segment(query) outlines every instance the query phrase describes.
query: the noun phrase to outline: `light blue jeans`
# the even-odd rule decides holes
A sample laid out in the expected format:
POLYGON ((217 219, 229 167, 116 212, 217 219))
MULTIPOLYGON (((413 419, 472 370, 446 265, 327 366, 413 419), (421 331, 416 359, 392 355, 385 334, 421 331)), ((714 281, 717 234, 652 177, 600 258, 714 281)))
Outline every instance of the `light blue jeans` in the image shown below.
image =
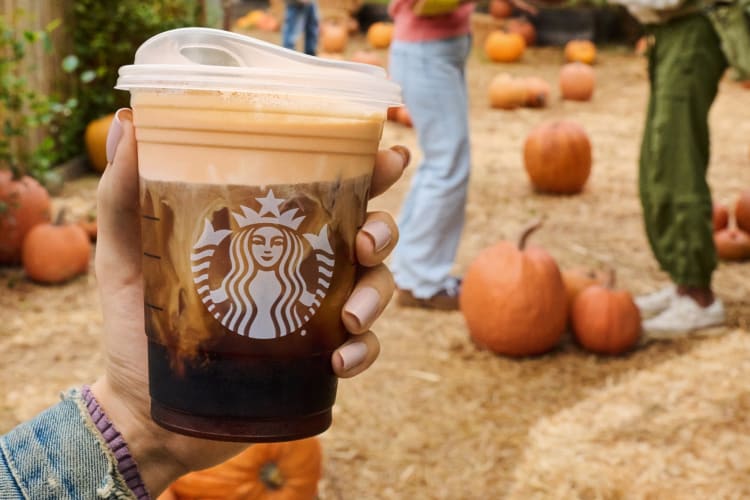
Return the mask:
POLYGON ((409 290, 417 298, 429 298, 443 289, 455 287, 455 279, 450 276, 464 224, 468 183, 470 171, 470 151, 467 90, 465 76, 465 64, 471 48, 471 38, 467 35, 443 40, 420 42, 395 41, 391 46, 390 69, 391 78, 402 86, 404 102, 411 115, 423 155, 423 159, 414 176, 410 190, 402 207, 399 219, 400 240, 395 250, 391 266, 398 288, 409 290))
POLYGON ((304 32, 304 52, 309 55, 316 55, 319 33, 319 20, 317 4, 315 0, 311 0, 307 3, 287 3, 285 13, 285 17, 282 32, 282 43, 285 48, 291 49, 295 49, 295 45, 300 32, 304 32))

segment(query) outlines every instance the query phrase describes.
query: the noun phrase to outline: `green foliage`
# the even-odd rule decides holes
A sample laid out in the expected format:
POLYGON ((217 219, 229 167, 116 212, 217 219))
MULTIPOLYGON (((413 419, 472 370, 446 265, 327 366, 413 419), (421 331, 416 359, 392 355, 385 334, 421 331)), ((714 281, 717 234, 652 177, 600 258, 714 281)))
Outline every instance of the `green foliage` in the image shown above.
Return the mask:
MULTIPOLYGON (((52 51, 50 33, 59 27, 60 21, 51 22, 45 29, 18 31, 11 27, 12 20, 0 15, 0 168, 11 169, 15 177, 27 173, 41 179, 45 172, 61 158, 54 137, 65 117, 71 114, 77 103, 75 99, 59 100, 56 95, 47 96, 33 90, 27 76, 35 69, 28 66, 27 55, 37 44, 41 44, 47 54, 52 51), (41 133, 44 137, 37 147, 31 148, 29 138, 41 133)), ((14 16, 21 16, 22 12, 16 12, 14 16)))
POLYGON ((121 0, 117 2, 103 2, 99 0, 75 0, 67 23, 73 42, 73 52, 62 61, 63 69, 76 76, 69 91, 78 102, 77 108, 68 121, 60 141, 65 156, 70 157, 82 151, 85 127, 91 121, 128 104, 128 93, 114 90, 119 66, 133 63, 133 57, 138 46, 153 35, 167 30, 196 24, 198 5, 198 0, 121 0))

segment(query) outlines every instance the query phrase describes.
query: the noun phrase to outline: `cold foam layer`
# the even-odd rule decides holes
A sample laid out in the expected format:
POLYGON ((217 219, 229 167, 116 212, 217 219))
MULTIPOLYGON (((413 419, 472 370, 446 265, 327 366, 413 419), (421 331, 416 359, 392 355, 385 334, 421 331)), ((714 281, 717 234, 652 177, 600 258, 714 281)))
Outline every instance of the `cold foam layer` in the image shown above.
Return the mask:
POLYGON ((217 184, 278 184, 346 179, 369 175, 382 131, 383 113, 363 106, 331 101, 325 102, 297 97, 214 92, 180 91, 161 92, 134 92, 132 100, 139 151, 140 175, 146 179, 217 184))

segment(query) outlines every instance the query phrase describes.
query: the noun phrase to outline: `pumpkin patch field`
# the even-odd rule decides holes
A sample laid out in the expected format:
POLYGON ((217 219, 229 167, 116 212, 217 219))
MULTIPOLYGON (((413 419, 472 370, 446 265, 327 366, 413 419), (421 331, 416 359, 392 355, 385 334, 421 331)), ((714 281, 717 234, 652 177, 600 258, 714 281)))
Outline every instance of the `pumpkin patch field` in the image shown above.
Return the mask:
MULTIPOLYGON (((473 166, 465 229, 454 272, 467 275, 478 255, 484 255, 462 305, 481 321, 483 307, 488 318, 505 314, 486 300, 487 275, 508 273, 503 282, 527 288, 507 298, 544 312, 528 321, 551 330, 536 345, 494 343, 494 331, 473 339, 462 312, 433 312, 390 305, 374 328, 381 342, 380 359, 362 375, 340 382, 332 428, 321 436, 323 467, 318 493, 320 500, 443 499, 697 499, 750 498, 750 260, 722 261, 714 277, 715 291, 725 301, 729 326, 718 335, 654 342, 637 338, 629 296, 651 291, 668 283, 649 251, 642 223, 637 187, 638 154, 648 95, 646 60, 626 47, 597 47, 593 67, 596 89, 587 100, 561 99, 559 78, 566 57, 562 48, 526 47, 519 62, 490 62, 481 45, 474 50, 468 68, 473 166), (491 81, 504 72, 514 81, 545 80, 541 108, 518 104, 506 109, 492 107, 487 97, 491 81), (533 186, 524 160, 524 146, 533 131, 533 147, 541 151, 546 140, 561 144, 557 158, 534 155, 532 171, 544 162, 591 163, 560 187, 537 177, 533 186), (523 229, 540 219, 544 222, 528 239, 528 245, 543 248, 545 263, 554 259, 562 273, 512 275, 501 263, 526 260, 517 245, 523 229), (575 308, 543 303, 553 293, 566 297, 561 276, 573 269, 593 283, 616 277, 615 293, 604 288, 579 292, 575 308), (598 332, 609 324, 594 320, 609 311, 609 321, 627 325, 616 340, 602 343, 598 332), (526 357, 496 353, 483 346, 536 354, 526 357), (578 324, 584 334, 577 341, 569 330, 578 324), (581 315, 572 322, 565 317, 571 310, 581 315)), ((93 264, 88 272, 61 285, 41 285, 25 277, 22 267, 0 267, 0 433, 57 401, 60 390, 93 380, 103 367, 99 341, 102 322, 93 264)), ((750 92, 726 77, 711 113, 712 154, 709 178, 715 200, 730 208, 729 227, 735 227, 735 207, 741 192, 750 190, 750 92)), ((404 144, 412 150, 412 164, 394 188, 372 202, 371 207, 397 213, 421 156, 414 129, 390 120, 385 126, 382 145, 404 144)), ((97 177, 93 175, 66 183, 62 193, 51 200, 53 213, 64 207, 73 221, 94 209, 97 177)), ((370 47, 360 34, 347 40, 343 58, 370 47)), ((377 60, 387 61, 387 49, 377 48, 377 60)))

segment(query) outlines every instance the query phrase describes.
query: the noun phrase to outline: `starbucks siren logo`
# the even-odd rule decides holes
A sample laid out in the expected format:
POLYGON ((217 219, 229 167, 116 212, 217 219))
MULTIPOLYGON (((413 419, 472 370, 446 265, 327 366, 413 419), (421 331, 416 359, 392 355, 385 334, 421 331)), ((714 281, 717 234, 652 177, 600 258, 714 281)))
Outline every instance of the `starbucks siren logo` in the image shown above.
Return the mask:
POLYGON ((334 253, 329 241, 328 225, 323 225, 318 234, 299 234, 298 229, 306 216, 295 217, 299 208, 280 209, 285 200, 276 197, 270 189, 265 196, 256 198, 261 207, 257 211, 245 206, 239 206, 240 213, 230 212, 237 225, 236 229, 215 229, 210 217, 205 218, 202 234, 193 247, 191 258, 194 284, 199 295, 210 313, 227 329, 239 335, 257 339, 271 339, 285 336, 302 328, 317 311, 329 288, 334 266, 334 253), (229 268, 217 288, 211 287, 211 268, 219 262, 219 252, 229 257, 229 268), (311 267, 302 265, 314 255, 315 265, 311 267), (226 237, 230 243, 224 245, 226 237))

